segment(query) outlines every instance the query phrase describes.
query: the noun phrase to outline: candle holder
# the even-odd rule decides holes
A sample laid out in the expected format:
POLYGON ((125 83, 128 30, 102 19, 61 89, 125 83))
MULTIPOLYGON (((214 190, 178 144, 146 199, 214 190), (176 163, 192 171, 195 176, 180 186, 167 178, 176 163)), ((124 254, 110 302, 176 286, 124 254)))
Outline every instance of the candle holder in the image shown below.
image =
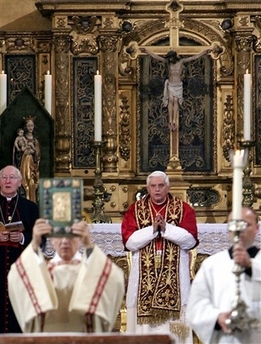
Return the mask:
MULTIPOLYGON (((235 264, 232 271, 235 276, 236 280, 236 294, 235 299, 232 304, 232 311, 229 318, 225 321, 229 329, 232 332, 236 330, 242 331, 251 328, 255 328, 259 326, 259 319, 251 318, 246 311, 248 307, 244 301, 241 297, 240 282, 240 276, 246 269, 237 264, 235 264)), ((245 230, 247 226, 247 222, 240 220, 232 220, 228 225, 228 229, 233 235, 233 245, 238 244, 240 237, 240 233, 245 230)))
POLYGON ((95 168, 94 191, 94 200, 92 204, 93 206, 93 212, 91 216, 91 219, 93 223, 110 223, 112 222, 109 216, 105 215, 104 212, 104 204, 105 194, 107 194, 105 189, 103 183, 101 176, 101 151, 104 146, 105 146, 106 142, 100 141, 94 141, 93 146, 95 150, 95 168))
POLYGON ((255 141, 247 140, 242 140, 244 141, 239 141, 240 148, 244 149, 247 153, 246 158, 246 163, 245 167, 243 171, 243 199, 242 203, 243 205, 251 208, 254 202, 254 186, 252 182, 250 177, 252 170, 251 166, 253 159, 253 157, 251 153, 251 148, 255 146, 255 141))

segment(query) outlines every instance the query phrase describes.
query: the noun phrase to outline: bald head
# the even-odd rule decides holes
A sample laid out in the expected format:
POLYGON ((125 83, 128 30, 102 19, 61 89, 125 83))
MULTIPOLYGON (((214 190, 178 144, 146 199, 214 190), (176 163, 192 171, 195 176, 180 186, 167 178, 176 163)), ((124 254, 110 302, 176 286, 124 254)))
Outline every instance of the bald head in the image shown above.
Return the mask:
MULTIPOLYGON (((252 209, 247 207, 242 207, 242 211, 241 213, 242 215, 240 220, 245 221, 247 224, 246 229, 240 233, 240 241, 243 246, 247 249, 253 246, 254 241, 256 236, 258 233, 259 229, 258 216, 256 212, 252 209)), ((231 212, 228 217, 228 222, 232 221, 232 212, 231 212)), ((233 233, 229 231, 230 239, 233 240, 233 233)))
MULTIPOLYGON (((247 216, 252 216, 256 219, 255 220, 257 224, 259 222, 259 218, 256 212, 256 211, 251 208, 243 206, 242 209, 242 213, 241 220, 244 220, 244 217, 247 216)), ((228 222, 232 220, 233 220, 232 217, 232 213, 233 215, 232 211, 231 211, 228 216, 228 222)))

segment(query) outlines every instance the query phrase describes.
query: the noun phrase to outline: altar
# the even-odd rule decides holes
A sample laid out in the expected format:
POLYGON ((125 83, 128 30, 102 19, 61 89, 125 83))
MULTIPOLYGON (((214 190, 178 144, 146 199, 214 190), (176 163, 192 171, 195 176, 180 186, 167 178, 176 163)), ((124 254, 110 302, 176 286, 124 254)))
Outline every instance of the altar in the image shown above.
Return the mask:
MULTIPOLYGON (((228 234, 227 224, 210 223, 198 223, 198 230, 199 244, 197 248, 197 253, 211 255, 225 249, 229 248, 231 245, 228 234)), ((121 235, 121 224, 116 223, 112 224, 92 224, 91 234, 94 242, 107 254, 114 256, 124 256, 126 253, 123 246, 121 235)), ((261 249, 261 229, 256 238, 255 244, 261 249)))
MULTIPOLYGON (((199 244, 196 250, 198 254, 207 255, 211 255, 225 249, 229 248, 231 245, 228 234, 227 224, 211 223, 197 223, 198 229, 199 244)), ((121 232, 121 223, 102 223, 100 224, 91 224, 91 234, 93 242, 97 245, 108 255, 115 257, 122 257, 126 255, 122 241, 121 232)), ((50 244, 47 244, 46 248, 45 253, 47 257, 51 257, 54 253, 52 248, 50 244)), ((261 249, 261 231, 260 229, 255 241, 255 245, 261 249)))

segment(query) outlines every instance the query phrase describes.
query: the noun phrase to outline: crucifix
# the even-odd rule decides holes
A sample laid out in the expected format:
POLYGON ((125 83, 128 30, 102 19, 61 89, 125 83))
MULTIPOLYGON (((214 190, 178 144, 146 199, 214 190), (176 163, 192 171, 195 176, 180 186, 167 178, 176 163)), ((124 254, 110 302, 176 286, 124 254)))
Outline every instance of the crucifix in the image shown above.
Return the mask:
POLYGON ((151 47, 140 47, 140 51, 149 55, 154 59, 165 63, 167 69, 168 77, 165 81, 164 88, 163 104, 167 107, 169 119, 168 124, 170 132, 170 156, 167 168, 169 171, 180 170, 181 168, 179 156, 179 108, 183 100, 183 72, 185 67, 184 64, 191 61, 195 60, 200 57, 211 52, 210 47, 199 46, 189 47, 185 46, 183 47, 179 45, 179 29, 183 27, 183 23, 179 18, 180 13, 183 9, 183 6, 178 3, 178 1, 173 1, 166 6, 166 11, 169 12, 169 20, 165 22, 165 27, 169 28, 169 42, 170 46, 158 47, 155 46, 151 47), (183 54, 185 55, 192 52, 195 52, 195 54, 186 58, 182 58, 179 54, 183 54), (159 55, 159 50, 166 53, 165 55, 159 55))

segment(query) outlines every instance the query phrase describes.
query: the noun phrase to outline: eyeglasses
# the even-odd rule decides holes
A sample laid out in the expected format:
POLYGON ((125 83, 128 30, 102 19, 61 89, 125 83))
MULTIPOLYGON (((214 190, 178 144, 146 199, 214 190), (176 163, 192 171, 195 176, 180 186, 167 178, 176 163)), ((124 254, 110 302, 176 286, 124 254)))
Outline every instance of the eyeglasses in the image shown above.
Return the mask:
POLYGON ((16 181, 14 180, 18 179, 20 178, 13 175, 8 176, 4 175, 0 177, 1 180, 6 181, 9 179, 11 182, 16 181))

